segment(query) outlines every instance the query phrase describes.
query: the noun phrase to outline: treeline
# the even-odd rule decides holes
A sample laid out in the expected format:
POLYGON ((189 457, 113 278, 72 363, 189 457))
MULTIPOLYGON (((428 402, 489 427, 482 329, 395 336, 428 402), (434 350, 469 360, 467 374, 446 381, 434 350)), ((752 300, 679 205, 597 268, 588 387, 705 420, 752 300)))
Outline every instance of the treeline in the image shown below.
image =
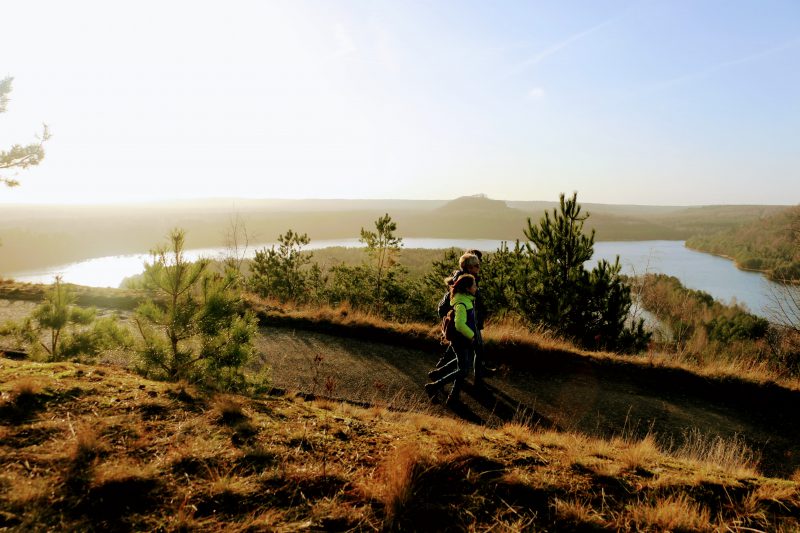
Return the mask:
POLYGON ((750 368, 765 366, 779 375, 800 376, 800 342, 796 325, 792 327, 771 323, 767 320, 752 314, 737 304, 727 305, 717 301, 708 293, 684 287, 677 278, 662 274, 647 274, 632 279, 632 286, 640 305, 659 320, 653 339, 654 347, 692 361, 701 365, 708 365, 718 361, 731 362, 750 368))
MULTIPOLYGON (((646 347, 649 338, 641 322, 630 324, 627 316, 631 305, 630 288, 621 277, 619 262, 601 261, 591 272, 585 269, 583 264, 593 256, 594 230, 586 234, 583 227, 588 215, 583 215, 575 194, 570 200, 561 195, 559 207, 534 224, 530 218, 523 232, 527 239, 484 255, 480 285, 491 317, 514 316, 534 330, 547 330, 589 349, 603 349, 624 352, 637 352, 646 347)), ((303 253, 302 248, 311 242, 307 235, 290 230, 278 237, 279 244, 259 250, 251 262, 242 262, 241 268, 247 289, 266 298, 303 305, 336 307, 344 304, 395 321, 436 321, 435 305, 445 290, 444 280, 457 268, 460 252, 454 249, 447 250, 440 259, 433 261, 423 275, 414 277, 398 259, 403 240, 396 236, 397 224, 387 214, 375 221, 374 230, 361 229, 363 262, 359 264, 337 264, 324 267, 314 260, 314 253, 303 253)))
POLYGON ((740 268, 764 272, 773 281, 800 282, 800 206, 796 206, 771 216, 747 223, 736 228, 708 235, 696 235, 685 242, 688 247, 701 251, 733 258, 740 268))

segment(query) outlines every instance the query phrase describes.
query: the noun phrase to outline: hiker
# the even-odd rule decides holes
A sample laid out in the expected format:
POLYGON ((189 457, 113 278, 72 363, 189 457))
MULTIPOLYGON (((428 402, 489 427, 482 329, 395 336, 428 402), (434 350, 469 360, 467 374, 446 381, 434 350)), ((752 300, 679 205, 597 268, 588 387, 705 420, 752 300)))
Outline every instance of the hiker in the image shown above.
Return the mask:
POLYGON ((477 285, 475 278, 470 274, 463 274, 454 280, 448 280, 451 295, 450 302, 453 308, 455 317, 454 323, 457 334, 451 343, 451 347, 455 352, 455 356, 443 366, 428 373, 435 381, 425 384, 425 392, 433 399, 446 384, 453 382, 452 388, 446 401, 449 406, 459 401, 459 393, 465 377, 467 376, 474 356, 473 348, 478 329, 476 325, 474 304, 477 285))
MULTIPOLYGON (((487 315, 485 301, 480 289, 477 290, 475 303, 476 313, 477 336, 474 349, 475 353, 474 363, 473 367, 474 371, 475 384, 480 386, 484 377, 492 375, 496 373, 496 368, 490 367, 486 361, 482 333, 486 316, 487 315)), ((472 274, 476 279, 476 283, 480 283, 480 278, 479 274, 482 260, 482 253, 476 249, 466 251, 466 254, 471 254, 477 257, 478 261, 477 265, 465 265, 462 270, 466 267, 468 273, 472 274)))
MULTIPOLYGON (((474 348, 474 359, 473 364, 474 382, 475 386, 482 386, 484 377, 495 374, 496 369, 488 366, 486 362, 482 334, 486 313, 485 303, 479 287, 476 293, 474 306, 476 326, 476 338, 474 348)), ((453 273, 451 281, 455 281, 458 277, 464 274, 470 274, 475 278, 476 284, 480 281, 479 275, 481 266, 482 252, 476 249, 472 249, 465 252, 459 259, 459 269, 453 273)), ((447 363, 452 357, 449 349, 436 364, 437 368, 447 363)))

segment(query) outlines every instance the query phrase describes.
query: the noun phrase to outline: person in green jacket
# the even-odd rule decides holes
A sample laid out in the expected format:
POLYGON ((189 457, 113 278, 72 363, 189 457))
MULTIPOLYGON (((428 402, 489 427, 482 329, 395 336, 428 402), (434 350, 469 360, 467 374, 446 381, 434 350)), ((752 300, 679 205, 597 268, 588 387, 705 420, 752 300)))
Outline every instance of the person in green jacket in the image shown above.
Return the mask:
POLYGON ((451 344, 456 356, 443 366, 436 370, 436 374, 442 377, 432 382, 425 384, 425 391, 433 399, 449 382, 453 384, 446 403, 451 405, 459 401, 459 393, 465 378, 468 374, 474 357, 474 344, 478 330, 475 319, 475 295, 477 288, 475 277, 470 274, 463 274, 450 282, 451 305, 454 311, 455 319, 455 328, 458 334, 451 344))

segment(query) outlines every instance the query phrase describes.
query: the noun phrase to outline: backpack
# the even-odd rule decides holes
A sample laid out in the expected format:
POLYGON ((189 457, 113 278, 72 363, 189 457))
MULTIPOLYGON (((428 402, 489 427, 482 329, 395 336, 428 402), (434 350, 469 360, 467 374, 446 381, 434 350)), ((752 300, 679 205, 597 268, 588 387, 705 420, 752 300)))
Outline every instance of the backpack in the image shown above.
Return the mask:
POLYGON ((455 310, 451 307, 449 311, 446 313, 442 319, 441 326, 441 334, 444 340, 452 343, 455 339, 458 333, 455 327, 455 310))
POLYGON ((440 300, 437 305, 437 314, 440 319, 444 319, 449 311, 453 309, 450 303, 450 293, 448 289, 444 294, 440 300))

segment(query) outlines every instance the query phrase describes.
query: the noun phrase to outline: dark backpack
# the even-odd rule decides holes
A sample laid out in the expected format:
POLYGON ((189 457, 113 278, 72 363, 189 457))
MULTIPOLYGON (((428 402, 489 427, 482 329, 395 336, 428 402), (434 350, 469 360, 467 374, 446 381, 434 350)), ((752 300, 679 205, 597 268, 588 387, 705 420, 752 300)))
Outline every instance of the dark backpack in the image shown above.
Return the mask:
POLYGON ((442 297, 438 303, 437 308, 437 313, 439 318, 444 319, 449 311, 453 309, 450 303, 450 293, 448 289, 442 297))
POLYGON ((453 342, 458 334, 459 334, 455 327, 455 310, 451 307, 449 311, 446 313, 442 319, 441 328, 441 334, 444 340, 448 342, 453 342))

